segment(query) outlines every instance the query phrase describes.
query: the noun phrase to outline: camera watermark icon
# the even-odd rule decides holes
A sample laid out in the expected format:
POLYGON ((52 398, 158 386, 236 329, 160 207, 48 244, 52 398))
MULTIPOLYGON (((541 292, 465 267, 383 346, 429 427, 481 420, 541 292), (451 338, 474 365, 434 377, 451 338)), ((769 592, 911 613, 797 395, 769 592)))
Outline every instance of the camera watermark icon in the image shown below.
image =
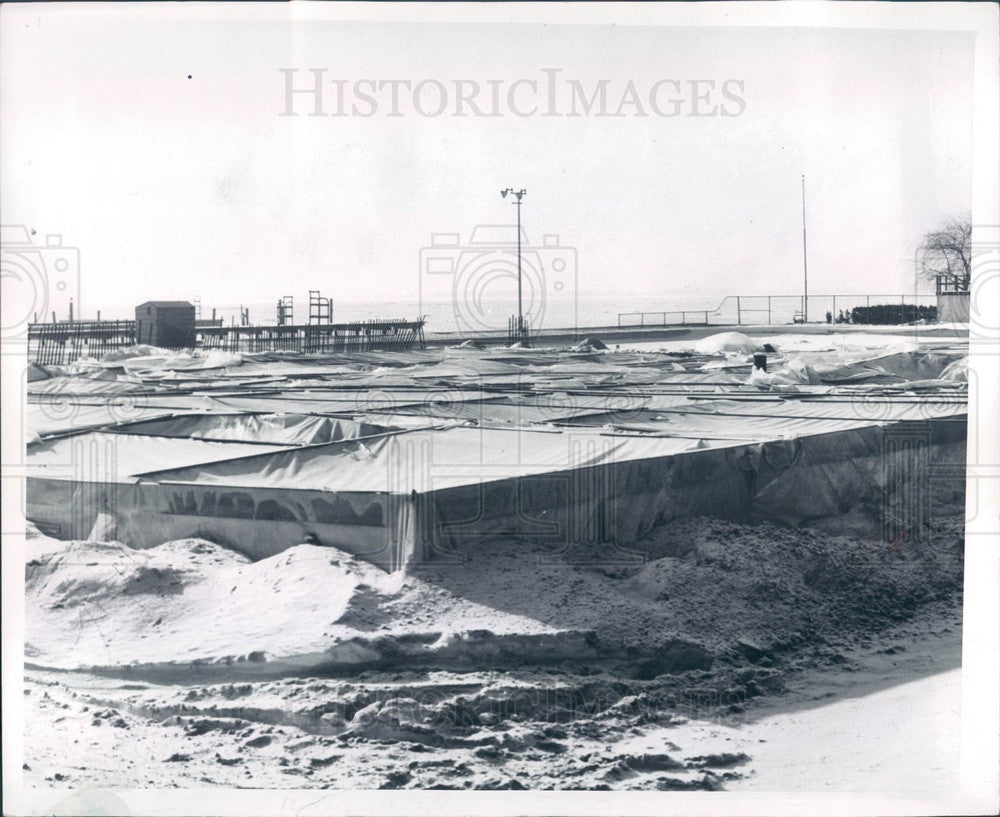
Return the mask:
POLYGON ((419 256, 419 300, 421 313, 426 302, 448 300, 455 320, 455 331, 462 333, 495 332, 507 329, 511 315, 516 315, 519 268, 524 319, 532 333, 545 328, 547 315, 551 315, 557 302, 565 308, 558 311, 573 316, 567 320, 575 331, 578 273, 576 248, 562 244, 558 235, 545 233, 540 244, 532 244, 525 230, 521 228, 520 243, 517 225, 477 225, 465 244, 458 233, 433 233, 430 245, 421 248, 419 256))
POLYGON ((60 234, 49 234, 39 241, 25 225, 3 225, 0 229, 0 274, 4 295, 0 312, 0 325, 4 341, 26 338, 28 324, 49 319, 53 314, 67 316, 73 304, 79 311, 80 297, 80 259, 78 247, 64 246, 60 234))
MULTIPOLYGON (((1000 330, 996 305, 1000 300, 1000 242, 977 240, 971 243, 970 271, 971 283, 968 295, 969 301, 970 341, 974 344, 978 341, 986 341, 995 348, 996 333, 1000 330)), ((996 234, 997 226, 984 226, 984 232, 996 234)))

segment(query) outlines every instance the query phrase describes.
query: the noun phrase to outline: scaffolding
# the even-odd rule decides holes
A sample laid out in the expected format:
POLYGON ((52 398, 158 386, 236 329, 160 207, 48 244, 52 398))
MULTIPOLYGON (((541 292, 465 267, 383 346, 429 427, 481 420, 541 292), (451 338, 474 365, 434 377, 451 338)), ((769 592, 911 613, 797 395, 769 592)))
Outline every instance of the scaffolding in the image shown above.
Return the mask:
POLYGON ((287 295, 281 298, 277 303, 277 326, 289 326, 294 324, 293 313, 293 296, 287 295))
POLYGON ((323 298, 319 290, 309 290, 309 325, 324 326, 332 325, 332 299, 323 298))

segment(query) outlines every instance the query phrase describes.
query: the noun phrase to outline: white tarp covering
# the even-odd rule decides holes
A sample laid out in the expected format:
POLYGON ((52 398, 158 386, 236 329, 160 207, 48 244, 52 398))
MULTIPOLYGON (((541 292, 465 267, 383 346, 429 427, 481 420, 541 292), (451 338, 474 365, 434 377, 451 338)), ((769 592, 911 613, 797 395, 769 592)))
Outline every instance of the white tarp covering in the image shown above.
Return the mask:
POLYGON ((130 434, 139 434, 197 439, 226 440, 273 443, 287 445, 309 445, 356 438, 384 432, 386 427, 347 419, 322 416, 272 413, 268 414, 207 414, 183 415, 132 424, 125 429, 130 434))
POLYGON ((29 422, 36 433, 53 434, 108 427, 115 433, 91 431, 33 443, 28 447, 28 517, 66 536, 104 535, 142 546, 200 534, 261 557, 306 540, 335 545, 388 566, 497 535, 563 538, 603 546, 625 544, 678 516, 704 514, 736 519, 769 518, 796 525, 877 503, 891 507, 893 491, 915 487, 886 476, 898 472, 928 481, 910 460, 921 449, 950 466, 964 455, 965 387, 956 350, 818 351, 807 344, 788 359, 777 354, 768 383, 748 384, 750 338, 711 339, 712 354, 625 352, 574 353, 527 349, 485 352, 470 348, 384 355, 164 355, 156 351, 35 382, 29 422))
POLYGON ((106 482, 131 482, 144 472, 164 469, 206 465, 220 460, 240 458, 261 452, 281 450, 282 446, 269 444, 240 442, 214 442, 194 439, 165 437, 159 438, 127 434, 92 432, 33 443, 27 449, 29 478, 57 479, 82 481, 95 480, 106 482))

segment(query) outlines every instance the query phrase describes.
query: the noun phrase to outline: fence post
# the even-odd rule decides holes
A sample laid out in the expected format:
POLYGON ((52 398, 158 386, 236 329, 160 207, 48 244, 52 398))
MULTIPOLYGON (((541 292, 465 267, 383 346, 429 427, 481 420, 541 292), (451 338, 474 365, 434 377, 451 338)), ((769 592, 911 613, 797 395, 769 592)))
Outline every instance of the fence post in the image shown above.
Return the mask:
POLYGON ((738 325, 742 326, 741 305, 741 297, 737 295, 737 309, 738 325))
POLYGON ((770 294, 767 298, 768 323, 768 325, 772 325, 771 295, 770 294))

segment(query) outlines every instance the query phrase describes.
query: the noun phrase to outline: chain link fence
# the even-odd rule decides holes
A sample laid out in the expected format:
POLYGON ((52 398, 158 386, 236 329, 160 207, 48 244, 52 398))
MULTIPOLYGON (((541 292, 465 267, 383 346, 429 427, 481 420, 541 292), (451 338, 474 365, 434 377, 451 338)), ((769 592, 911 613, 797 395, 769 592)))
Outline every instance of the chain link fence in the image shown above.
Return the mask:
POLYGON ((809 295, 807 312, 803 296, 789 295, 737 295, 725 297, 716 308, 707 310, 686 310, 618 313, 618 327, 633 327, 684 325, 778 325, 800 323, 847 322, 854 307, 869 307, 881 305, 912 306, 932 306, 936 304, 936 294, 918 295, 911 294, 859 294, 809 295))

